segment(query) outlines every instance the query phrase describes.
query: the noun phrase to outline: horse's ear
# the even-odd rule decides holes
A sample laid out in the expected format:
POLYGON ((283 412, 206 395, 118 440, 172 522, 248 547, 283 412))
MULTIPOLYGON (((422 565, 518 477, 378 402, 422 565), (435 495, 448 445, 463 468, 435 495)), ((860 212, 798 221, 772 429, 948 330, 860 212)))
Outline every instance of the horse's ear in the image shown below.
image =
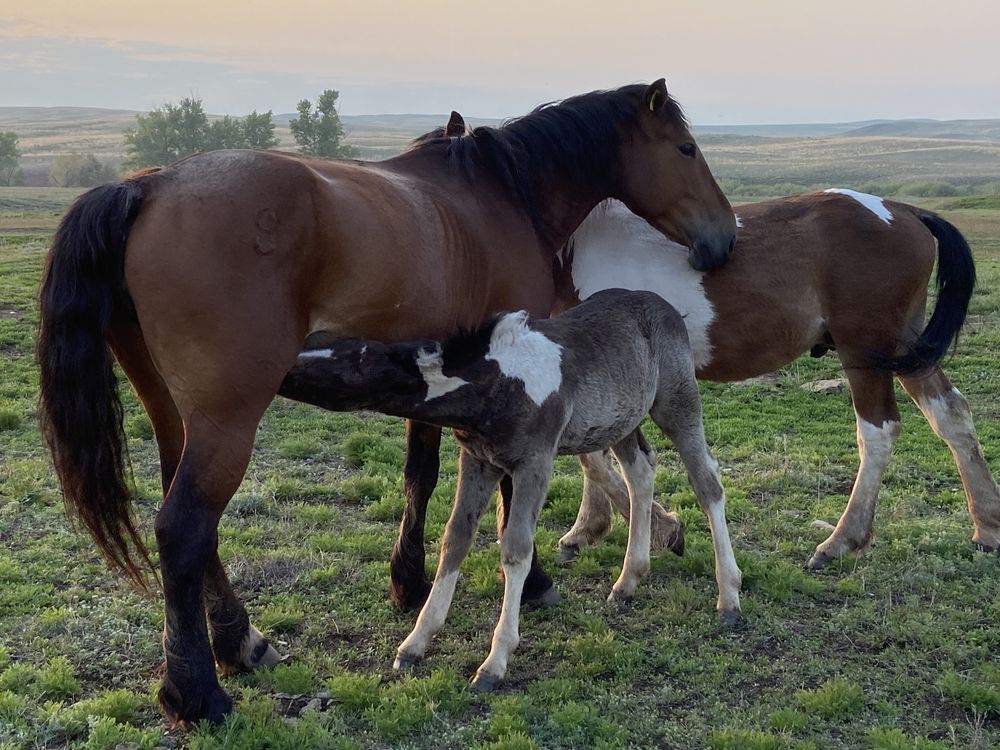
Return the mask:
POLYGON ((447 137, 460 137, 465 135, 466 131, 466 124, 461 114, 456 111, 452 111, 450 117, 446 126, 444 135, 447 137))
POLYGON ((643 96, 643 102, 650 112, 658 112, 668 100, 668 95, 665 80, 664 78, 660 78, 648 86, 643 96))

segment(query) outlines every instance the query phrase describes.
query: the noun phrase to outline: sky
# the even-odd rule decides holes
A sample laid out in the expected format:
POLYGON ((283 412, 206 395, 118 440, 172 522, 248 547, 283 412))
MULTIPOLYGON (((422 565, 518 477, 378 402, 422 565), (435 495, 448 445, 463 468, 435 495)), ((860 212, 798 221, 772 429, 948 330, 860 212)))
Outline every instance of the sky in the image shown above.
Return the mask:
POLYGON ((189 96, 200 97, 209 113, 241 115, 253 110, 291 113, 301 98, 313 99, 325 88, 338 89, 342 114, 438 113, 456 109, 471 117, 506 117, 524 113, 536 105, 580 92, 666 77, 668 87, 697 124, 853 121, 878 118, 1000 118, 1000 0, 637 0, 423 0, 419 2, 375 0, 161 0, 155 4, 125 0, 0 0, 0 106, 87 106, 145 110, 189 96))

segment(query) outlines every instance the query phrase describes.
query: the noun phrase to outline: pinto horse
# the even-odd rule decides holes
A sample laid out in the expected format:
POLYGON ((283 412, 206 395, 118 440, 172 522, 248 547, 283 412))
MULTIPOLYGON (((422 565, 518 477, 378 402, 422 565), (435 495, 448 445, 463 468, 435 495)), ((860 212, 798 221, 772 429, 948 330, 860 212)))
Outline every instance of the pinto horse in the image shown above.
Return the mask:
MULTIPOLYGON (((500 128, 479 128, 466 138, 435 138, 385 162, 330 161, 274 152, 223 151, 194 155, 171 166, 87 192, 68 211, 54 237, 40 293, 41 328, 37 348, 41 374, 40 420, 68 506, 79 517, 112 567, 142 584, 147 556, 133 517, 113 356, 117 359, 150 417, 158 445, 165 498, 154 523, 165 602, 164 650, 167 665, 158 696, 171 722, 220 721, 233 705, 218 683, 216 663, 225 671, 275 663, 279 655, 251 624, 218 556, 217 524, 248 466, 257 425, 310 333, 315 331, 387 341, 439 337, 479 324, 497 310, 520 309, 546 316, 554 302, 553 257, 592 208, 607 197, 618 197, 656 228, 689 247, 692 265, 706 269, 726 261, 735 243, 735 217, 694 142, 683 114, 660 81, 590 93, 545 106, 500 128)), ((436 474, 436 444, 424 459, 423 468, 436 474)))
POLYGON ((489 655, 472 680, 475 690, 492 691, 504 678, 510 657, 519 640, 519 614, 523 587, 533 556, 532 542, 556 456, 611 448, 624 470, 631 510, 627 550, 621 574, 613 587, 608 601, 628 602, 650 566, 650 525, 655 457, 638 426, 647 413, 677 449, 712 532, 719 592, 717 608, 729 625, 738 622, 741 574, 734 557, 725 516, 725 499, 717 464, 706 443, 694 363, 683 319, 674 307, 654 293, 618 289, 599 292, 564 314, 547 320, 530 320, 525 312, 501 314, 476 331, 445 342, 417 341, 388 345, 360 339, 334 339, 302 353, 281 387, 282 395, 335 410, 369 409, 453 428, 461 447, 459 479, 453 511, 444 533, 435 583, 412 632, 399 647, 394 668, 408 668, 423 658, 432 636, 442 627, 451 604, 461 564, 471 548, 476 528, 500 479, 509 474, 513 490, 500 545, 505 584, 502 608, 489 655))
MULTIPOLYGON (((974 524, 973 541, 980 550, 1000 550, 1000 493, 985 461, 965 398, 950 383, 938 364, 963 324, 975 279, 974 263, 966 241, 954 226, 929 211, 846 190, 831 191, 740 206, 739 250, 726 265, 706 273, 692 269, 686 261, 686 249, 661 238, 615 203, 598 207, 584 222, 557 258, 558 301, 552 312, 566 309, 602 288, 619 287, 657 291, 684 313, 701 380, 736 381, 774 371, 808 350, 817 355, 834 348, 845 368, 854 401, 861 466, 847 507, 831 536, 818 546, 808 565, 817 570, 843 554, 863 552, 871 542, 875 503, 881 479, 901 425, 891 383, 895 375, 955 457, 974 524), (936 306, 925 329, 923 319, 934 261, 938 261, 936 306)), ((581 456, 585 476, 583 500, 575 526, 560 541, 560 559, 571 560, 580 547, 603 538, 610 529, 612 506, 627 515, 627 492, 605 455, 581 456)), ((423 488, 427 494, 409 494, 397 549, 413 547, 412 519, 421 517, 435 480, 424 474, 410 486, 423 488)), ((397 600, 418 599, 427 586, 426 579, 402 576, 402 568, 390 567, 397 600)), ((682 539, 683 531, 676 516, 654 506, 653 539, 682 539)), ((535 561, 525 589, 533 595, 551 583, 535 561)), ((420 450, 408 443, 406 469, 412 471, 420 450)))
MULTIPOLYGON (((901 424, 892 385, 894 374, 936 432, 949 445, 965 488, 977 549, 1000 549, 1000 492, 985 460, 967 402, 938 365, 963 324, 975 281, 974 262, 967 242, 953 225, 929 211, 849 190, 835 189, 826 192, 738 206, 740 251, 727 266, 705 273, 693 271, 684 261, 684 248, 671 255, 669 241, 653 235, 616 203, 597 208, 578 229, 562 255, 557 311, 610 285, 654 291, 672 302, 685 315, 700 379, 719 381, 741 380, 774 371, 808 350, 815 356, 835 349, 846 371, 856 416, 860 466, 846 509, 829 537, 817 546, 808 566, 819 570, 841 555, 863 553, 872 542, 876 498, 901 424), (938 299, 925 329, 923 324, 927 289, 936 258, 938 299)), ((587 493, 573 529, 560 541, 561 558, 570 559, 579 547, 605 535, 610 527, 609 498, 617 508, 626 506, 619 491, 587 493)), ((592 456, 586 458, 590 475, 599 487, 616 487, 606 460, 592 456)))

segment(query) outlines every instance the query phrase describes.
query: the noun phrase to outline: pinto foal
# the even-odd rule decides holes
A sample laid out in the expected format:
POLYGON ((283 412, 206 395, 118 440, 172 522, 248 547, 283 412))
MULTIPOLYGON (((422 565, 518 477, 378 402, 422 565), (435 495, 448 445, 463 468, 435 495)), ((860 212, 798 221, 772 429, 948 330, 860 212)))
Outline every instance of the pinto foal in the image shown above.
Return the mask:
POLYGON ((719 612, 728 625, 739 620, 741 574, 734 558, 725 517, 725 498, 716 463, 705 441, 694 363, 683 319, 672 306, 653 293, 606 289, 560 317, 535 321, 522 312, 501 314, 475 332, 445 342, 415 341, 389 345, 357 339, 328 339, 327 347, 304 351, 280 388, 282 395, 334 410, 369 409, 454 428, 461 447, 459 482, 452 514, 445 530, 434 585, 411 634, 400 644, 394 668, 406 668, 421 660, 433 634, 443 626, 454 592, 460 566, 471 546, 475 530, 497 484, 506 473, 512 477, 513 493, 500 547, 505 584, 503 605, 489 655, 472 682, 477 690, 492 690, 500 683, 518 639, 518 620, 523 586, 531 564, 534 532, 557 454, 579 454, 611 448, 623 468, 631 506, 628 541, 622 573, 613 587, 608 601, 627 601, 650 566, 650 525, 655 459, 638 426, 647 413, 676 447, 709 524, 715 549, 719 612))

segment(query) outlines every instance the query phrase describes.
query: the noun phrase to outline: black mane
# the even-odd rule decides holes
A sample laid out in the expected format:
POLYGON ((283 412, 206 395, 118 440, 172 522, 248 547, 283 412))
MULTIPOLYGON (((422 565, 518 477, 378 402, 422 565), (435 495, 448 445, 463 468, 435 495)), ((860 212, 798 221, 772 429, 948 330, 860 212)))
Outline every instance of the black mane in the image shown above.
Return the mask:
MULTIPOLYGON (((645 84, 635 84, 608 91, 596 91, 541 105, 527 115, 508 121, 499 127, 476 126, 466 137, 435 137, 439 129, 418 138, 411 144, 410 149, 421 149, 434 146, 444 147, 449 158, 458 163, 472 182, 479 167, 490 171, 530 215, 537 232, 543 233, 541 203, 546 185, 553 177, 564 177, 577 184, 590 185, 603 194, 610 195, 614 189, 613 165, 617 161, 622 129, 636 125, 639 101, 647 88, 645 84)), ((665 105, 666 114, 687 126, 686 119, 678 103, 669 96, 665 105)))
POLYGON ((442 344, 443 366, 443 371, 457 371, 483 359, 489 350, 493 332, 497 324, 507 313, 498 313, 491 317, 481 325, 471 329, 464 329, 446 339, 442 344))

